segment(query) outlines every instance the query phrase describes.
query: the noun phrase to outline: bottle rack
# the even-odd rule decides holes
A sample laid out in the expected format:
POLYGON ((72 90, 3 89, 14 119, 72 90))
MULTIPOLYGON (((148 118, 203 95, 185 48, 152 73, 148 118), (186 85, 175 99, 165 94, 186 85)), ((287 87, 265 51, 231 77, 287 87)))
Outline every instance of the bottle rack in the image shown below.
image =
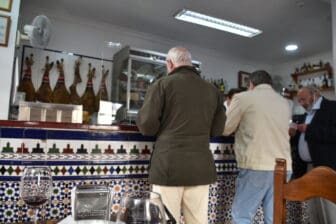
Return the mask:
POLYGON ((315 85, 319 87, 321 91, 330 91, 334 90, 334 83, 332 67, 328 64, 324 66, 316 69, 305 70, 307 71, 298 72, 291 74, 293 81, 299 86, 315 85))

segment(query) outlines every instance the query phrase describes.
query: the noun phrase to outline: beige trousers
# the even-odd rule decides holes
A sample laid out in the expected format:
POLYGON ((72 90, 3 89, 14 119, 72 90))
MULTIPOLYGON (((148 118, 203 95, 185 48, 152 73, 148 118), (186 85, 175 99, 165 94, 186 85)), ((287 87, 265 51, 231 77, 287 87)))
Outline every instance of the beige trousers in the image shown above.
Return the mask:
POLYGON ((162 199, 164 204, 179 224, 181 213, 182 210, 185 220, 186 224, 208 224, 208 205, 209 189, 209 185, 187 186, 189 187, 177 186, 170 186, 152 185, 152 191, 161 194, 162 199))

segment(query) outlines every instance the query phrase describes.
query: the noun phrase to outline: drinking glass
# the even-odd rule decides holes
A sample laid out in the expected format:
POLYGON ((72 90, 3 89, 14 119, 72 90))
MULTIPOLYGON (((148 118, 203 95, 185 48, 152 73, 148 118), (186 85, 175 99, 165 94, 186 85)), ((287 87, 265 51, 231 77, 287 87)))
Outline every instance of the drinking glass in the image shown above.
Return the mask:
POLYGON ((117 214, 117 224, 167 224, 164 205, 163 205, 160 194, 154 192, 144 191, 139 191, 135 192, 130 192, 126 193, 121 200, 120 206, 119 210, 117 214))
POLYGON ((37 217, 38 207, 42 205, 47 202, 50 198, 52 193, 52 180, 51 171, 49 167, 26 167, 23 172, 23 175, 21 176, 20 189, 20 195, 21 199, 25 202, 25 204, 33 210, 33 224, 37 224, 37 217))

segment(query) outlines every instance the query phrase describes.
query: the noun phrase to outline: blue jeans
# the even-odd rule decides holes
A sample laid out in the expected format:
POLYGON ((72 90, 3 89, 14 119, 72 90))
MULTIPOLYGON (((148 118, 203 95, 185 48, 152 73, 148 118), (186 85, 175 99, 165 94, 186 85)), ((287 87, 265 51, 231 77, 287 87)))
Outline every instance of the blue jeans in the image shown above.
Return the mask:
MULTIPOLYGON (((274 171, 260 171, 256 170, 240 169, 236 182, 236 191, 232 207, 232 216, 234 224, 252 224, 258 207, 262 204, 263 206, 264 218, 265 224, 273 224, 273 199, 274 195, 273 192, 274 175, 274 171)), ((291 172, 287 172, 287 180, 289 180, 291 172)))

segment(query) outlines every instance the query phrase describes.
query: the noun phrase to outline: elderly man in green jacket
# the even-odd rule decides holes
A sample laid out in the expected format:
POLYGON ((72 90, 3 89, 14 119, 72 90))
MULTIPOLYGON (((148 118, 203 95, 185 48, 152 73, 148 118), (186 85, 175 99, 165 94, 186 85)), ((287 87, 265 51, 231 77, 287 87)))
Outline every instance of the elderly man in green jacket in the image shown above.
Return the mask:
POLYGON ((153 191, 160 193, 164 203, 178 222, 182 210, 187 224, 203 224, 208 223, 208 206, 209 184, 216 182, 216 171, 213 157, 209 147, 209 137, 222 135, 225 119, 225 114, 221 94, 214 86, 201 78, 199 73, 192 65, 191 55, 187 49, 182 47, 175 47, 169 50, 167 57, 167 65, 168 75, 156 81, 148 90, 142 107, 139 111, 136 123, 141 133, 145 135, 156 136, 156 141, 150 164, 149 181, 153 186, 153 191))

